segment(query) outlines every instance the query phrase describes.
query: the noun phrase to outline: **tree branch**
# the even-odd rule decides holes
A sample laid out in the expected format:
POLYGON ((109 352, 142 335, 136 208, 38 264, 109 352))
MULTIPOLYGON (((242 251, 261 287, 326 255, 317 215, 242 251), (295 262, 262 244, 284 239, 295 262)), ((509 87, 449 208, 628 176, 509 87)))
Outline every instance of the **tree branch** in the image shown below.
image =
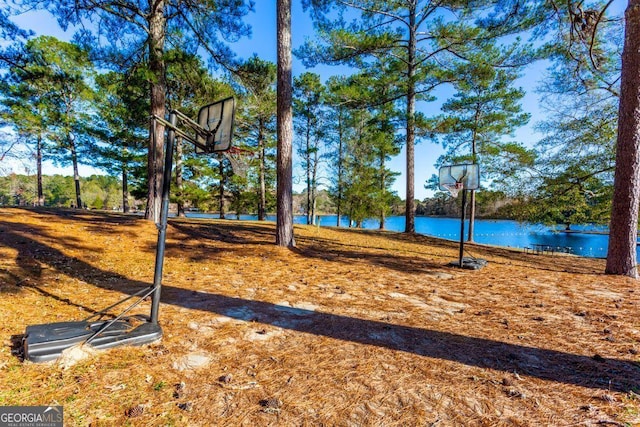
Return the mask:
POLYGON ((405 26, 409 26, 409 22, 403 17, 399 15, 395 15, 392 13, 384 10, 368 8, 352 2, 341 0, 337 1, 345 6, 353 8, 364 12, 373 14, 377 14, 389 17, 395 20, 401 21, 405 26))

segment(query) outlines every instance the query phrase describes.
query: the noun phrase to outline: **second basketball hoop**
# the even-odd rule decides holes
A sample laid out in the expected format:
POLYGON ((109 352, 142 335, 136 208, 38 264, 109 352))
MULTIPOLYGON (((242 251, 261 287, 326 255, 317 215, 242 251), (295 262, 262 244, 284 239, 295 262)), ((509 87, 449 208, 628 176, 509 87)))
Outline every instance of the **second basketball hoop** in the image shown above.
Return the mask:
POLYGON ((477 164, 459 164, 455 165, 442 166, 439 171, 439 188, 443 191, 448 191, 454 198, 462 190, 475 190, 479 188, 480 178, 479 168, 477 164))
POLYGON ((449 264, 460 268, 473 269, 479 269, 487 265, 485 260, 469 257, 464 257, 464 232, 465 224, 466 194, 467 190, 475 190, 479 188, 480 180, 479 168, 477 164, 459 164, 457 165, 450 165, 441 167, 439 171, 439 186, 440 190, 449 192, 453 197, 457 197, 458 193, 462 191, 460 240, 459 255, 459 260, 449 264))

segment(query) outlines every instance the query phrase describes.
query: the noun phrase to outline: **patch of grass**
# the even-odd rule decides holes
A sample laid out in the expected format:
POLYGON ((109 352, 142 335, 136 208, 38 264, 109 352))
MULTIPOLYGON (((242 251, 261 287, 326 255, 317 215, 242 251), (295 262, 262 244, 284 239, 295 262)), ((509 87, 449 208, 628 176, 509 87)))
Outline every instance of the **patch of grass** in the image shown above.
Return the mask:
POLYGON ((161 381, 157 383, 153 386, 154 391, 159 391, 163 390, 166 386, 167 385, 166 382, 162 381, 161 381))

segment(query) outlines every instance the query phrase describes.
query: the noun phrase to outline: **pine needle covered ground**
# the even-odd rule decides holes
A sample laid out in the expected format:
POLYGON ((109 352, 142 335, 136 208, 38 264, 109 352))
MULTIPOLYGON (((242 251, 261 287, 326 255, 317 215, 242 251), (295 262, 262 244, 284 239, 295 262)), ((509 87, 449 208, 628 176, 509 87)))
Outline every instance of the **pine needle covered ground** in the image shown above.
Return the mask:
POLYGON ((66 369, 55 363, 37 364, 21 361, 18 342, 27 325, 83 318, 152 283, 157 229, 154 224, 132 216, 81 211, 0 209, 0 405, 63 405, 66 425, 212 426, 303 425, 386 426, 636 425, 640 423, 640 306, 640 290, 634 280, 603 275, 604 262, 568 256, 539 256, 471 244, 470 252, 490 262, 480 271, 457 270, 446 265, 457 257, 456 243, 397 233, 295 226, 297 249, 289 250, 274 246, 274 223, 181 219, 170 220, 160 318, 165 337, 156 344, 100 352, 66 369))

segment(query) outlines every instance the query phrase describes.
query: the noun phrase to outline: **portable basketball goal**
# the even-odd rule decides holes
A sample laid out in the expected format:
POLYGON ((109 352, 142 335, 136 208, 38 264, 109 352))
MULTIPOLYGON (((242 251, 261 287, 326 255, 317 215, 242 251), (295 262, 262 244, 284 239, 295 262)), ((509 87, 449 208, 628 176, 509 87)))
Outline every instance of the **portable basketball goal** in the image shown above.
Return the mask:
POLYGON ((158 117, 151 118, 165 125, 167 129, 165 141, 165 152, 162 188, 162 200, 155 261, 154 281, 152 285, 133 294, 95 314, 81 321, 70 321, 27 326, 22 343, 24 358, 34 362, 42 362, 56 359, 68 348, 79 345, 89 345, 98 349, 106 349, 126 345, 141 345, 154 342, 162 338, 162 330, 158 322, 158 316, 161 293, 172 166, 174 148, 176 135, 194 144, 198 154, 224 153, 231 149, 235 110, 235 100, 231 97, 202 107, 199 111, 197 122, 176 110, 171 111, 168 121, 158 117), (126 316, 149 296, 151 298, 150 316, 142 315, 126 316), (116 316, 108 315, 108 311, 133 299, 137 299, 116 316), (182 126, 178 127, 178 120, 182 126), (106 320, 103 317, 112 317, 106 320))
POLYGON ((462 191, 461 225, 460 233, 459 259, 449 264, 457 267, 471 269, 478 269, 487 264, 485 260, 469 257, 464 257, 464 245, 466 202, 466 195, 468 190, 477 190, 480 185, 480 173, 478 164, 455 164, 441 167, 439 171, 439 187, 441 191, 448 191, 454 198, 462 191))

